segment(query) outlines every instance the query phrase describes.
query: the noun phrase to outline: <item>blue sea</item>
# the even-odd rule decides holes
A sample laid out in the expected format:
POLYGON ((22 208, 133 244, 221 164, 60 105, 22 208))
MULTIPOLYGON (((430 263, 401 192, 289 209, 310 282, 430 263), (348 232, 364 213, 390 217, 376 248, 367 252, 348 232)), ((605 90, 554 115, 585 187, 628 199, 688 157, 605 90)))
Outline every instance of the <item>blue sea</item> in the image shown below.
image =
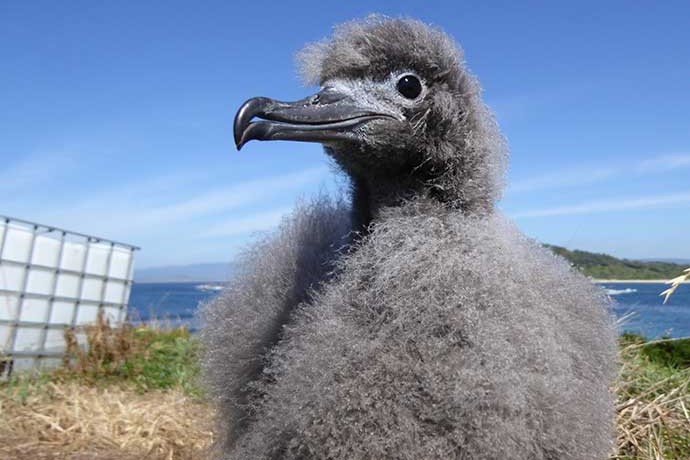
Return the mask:
POLYGON ((668 288, 667 284, 657 283, 602 283, 602 285, 616 302, 613 312, 618 319, 626 317, 620 327, 624 331, 636 333, 651 339, 667 336, 672 337, 690 337, 690 284, 682 284, 665 304, 659 294, 668 288))
POLYGON ((222 283, 135 283, 132 287, 129 302, 129 315, 133 322, 156 322, 170 326, 185 325, 193 332, 197 330, 199 325, 195 316, 200 304, 212 300, 219 292, 222 287, 222 283))
MULTIPOLYGON (((641 334, 650 339, 659 338, 663 336, 678 337, 690 337, 690 285, 681 285, 665 306, 659 293, 667 288, 665 284, 630 283, 605 283, 601 285, 616 302, 612 310, 617 318, 627 318, 620 326, 621 330, 641 334)), ((130 298, 130 316, 135 321, 147 322, 153 319, 174 325, 184 324, 193 331, 199 328, 194 316, 199 304, 211 300, 218 294, 221 283, 134 283, 130 298)))

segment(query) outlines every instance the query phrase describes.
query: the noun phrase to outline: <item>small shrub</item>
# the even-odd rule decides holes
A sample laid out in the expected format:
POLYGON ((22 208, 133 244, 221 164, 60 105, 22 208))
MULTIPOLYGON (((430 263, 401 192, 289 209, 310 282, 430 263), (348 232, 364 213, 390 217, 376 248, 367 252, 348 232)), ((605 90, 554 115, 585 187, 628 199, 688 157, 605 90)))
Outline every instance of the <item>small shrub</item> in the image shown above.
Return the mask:
POLYGON ((149 329, 142 328, 134 331, 137 341, 146 344, 145 352, 131 355, 123 364, 122 371, 127 375, 143 390, 172 388, 179 387, 189 394, 200 396, 201 390, 198 381, 200 371, 199 362, 199 342, 190 335, 187 329, 180 328, 162 332, 149 329))
POLYGON ((112 328, 108 320, 104 319, 103 312, 99 312, 96 323, 76 329, 66 329, 64 333, 66 348, 62 362, 63 370, 87 378, 95 379, 119 375, 121 368, 128 359, 144 351, 144 344, 137 340, 134 329, 127 321, 120 328, 112 328), (83 333, 86 337, 86 346, 84 350, 78 343, 78 335, 83 333))
POLYGON ((646 356, 651 362, 664 366, 672 367, 678 369, 682 369, 690 367, 690 339, 682 339, 678 340, 673 340, 654 342, 644 346, 641 350, 642 354, 646 356))
POLYGON ((134 384, 141 391, 179 387, 187 393, 197 396, 201 396, 201 388, 197 381, 200 372, 199 361, 199 342, 183 327, 165 330, 152 328, 147 326, 135 327, 128 322, 117 328, 111 327, 108 321, 99 315, 96 323, 78 330, 65 330, 66 351, 62 367, 55 371, 55 377, 63 379, 80 379, 89 384, 104 384, 118 382, 134 384), (80 333, 86 335, 86 347, 80 346, 77 339, 80 333))

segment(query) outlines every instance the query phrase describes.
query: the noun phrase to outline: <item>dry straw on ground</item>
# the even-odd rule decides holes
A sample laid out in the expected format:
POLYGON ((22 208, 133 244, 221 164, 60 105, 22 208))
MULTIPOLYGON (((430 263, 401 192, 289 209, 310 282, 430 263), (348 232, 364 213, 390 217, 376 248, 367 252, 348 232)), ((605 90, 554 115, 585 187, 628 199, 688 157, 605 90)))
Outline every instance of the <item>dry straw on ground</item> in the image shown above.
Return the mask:
MULTIPOLYGON (((111 329, 107 323, 101 322, 85 331, 90 349, 87 353, 71 346, 71 359, 62 369, 37 380, 21 379, 0 388, 0 460, 58 460, 211 459, 209 448, 213 440, 213 410, 210 404, 177 386, 162 391, 140 383, 140 379, 151 375, 134 372, 124 378, 117 374, 117 363, 132 362, 133 357, 152 361, 151 349, 161 344, 151 337, 174 339, 173 345, 185 340, 194 341, 188 334, 155 330, 137 331, 129 326, 123 330, 111 329)), ((690 366, 668 367, 656 365, 643 352, 644 348, 660 343, 675 342, 671 339, 650 342, 634 339, 621 346, 621 369, 614 388, 617 394, 617 452, 610 457, 617 460, 690 459, 690 366)), ((68 333, 67 342, 74 341, 74 336, 68 333)), ((172 346, 170 353, 180 351, 172 346)))
MULTIPOLYGON (((63 459, 67 460, 104 459, 210 459, 208 448, 212 441, 213 412, 207 403, 193 400, 176 390, 141 393, 134 390, 110 386, 101 390, 88 385, 69 383, 46 383, 39 389, 17 389, 12 393, 0 393, 0 459, 63 459), (26 392, 29 396, 23 397, 20 392, 26 392)), ((642 344, 631 344, 622 349, 622 368, 615 388, 618 395, 617 438, 618 451, 611 459, 687 459, 690 451, 690 369, 685 369, 661 378, 650 374, 645 359, 639 352, 642 344)))
POLYGON ((102 459, 191 459, 209 458, 206 452, 212 441, 213 412, 206 403, 198 399, 198 392, 191 389, 198 367, 195 341, 184 328, 164 329, 155 326, 137 327, 127 324, 120 328, 112 328, 100 314, 95 325, 65 332, 67 351, 61 368, 36 376, 17 376, 0 386, 0 459, 67 459, 71 460, 102 459), (78 346, 78 337, 82 337, 86 347, 78 346))
POLYGON ((10 393, 0 393, 0 459, 172 459, 193 459, 208 458, 206 451, 212 440, 212 412, 206 404, 191 399, 178 391, 157 391, 141 394, 131 389, 112 387, 100 389, 72 382, 68 383, 46 383, 37 391, 33 391, 24 399, 20 393, 22 388, 10 393))

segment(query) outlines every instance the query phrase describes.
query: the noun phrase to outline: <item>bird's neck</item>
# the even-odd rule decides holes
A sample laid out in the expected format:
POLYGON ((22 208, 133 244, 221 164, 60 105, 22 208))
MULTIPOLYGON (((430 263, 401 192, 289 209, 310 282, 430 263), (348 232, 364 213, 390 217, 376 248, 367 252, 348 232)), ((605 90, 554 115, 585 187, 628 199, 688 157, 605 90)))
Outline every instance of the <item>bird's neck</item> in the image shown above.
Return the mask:
POLYGON ((365 235, 370 225, 381 219, 384 209, 387 215, 395 208, 407 202, 413 197, 420 197, 425 194, 413 184, 398 180, 392 181, 379 178, 375 179, 368 179, 355 175, 351 175, 352 194, 351 199, 352 205, 351 218, 354 231, 365 235))
POLYGON ((372 211, 371 194, 368 184, 363 179, 352 177, 352 203, 351 218, 354 231, 362 232, 367 230, 373 219, 372 211))

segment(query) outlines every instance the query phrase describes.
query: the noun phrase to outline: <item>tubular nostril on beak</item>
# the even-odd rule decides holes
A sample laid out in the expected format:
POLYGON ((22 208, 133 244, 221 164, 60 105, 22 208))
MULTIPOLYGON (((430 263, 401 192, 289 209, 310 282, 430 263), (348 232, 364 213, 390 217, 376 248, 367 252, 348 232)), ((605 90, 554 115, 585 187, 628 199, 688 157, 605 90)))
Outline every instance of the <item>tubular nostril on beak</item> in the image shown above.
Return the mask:
POLYGON ((322 105, 333 104, 349 97, 331 87, 325 87, 320 91, 309 98, 310 105, 322 105))

